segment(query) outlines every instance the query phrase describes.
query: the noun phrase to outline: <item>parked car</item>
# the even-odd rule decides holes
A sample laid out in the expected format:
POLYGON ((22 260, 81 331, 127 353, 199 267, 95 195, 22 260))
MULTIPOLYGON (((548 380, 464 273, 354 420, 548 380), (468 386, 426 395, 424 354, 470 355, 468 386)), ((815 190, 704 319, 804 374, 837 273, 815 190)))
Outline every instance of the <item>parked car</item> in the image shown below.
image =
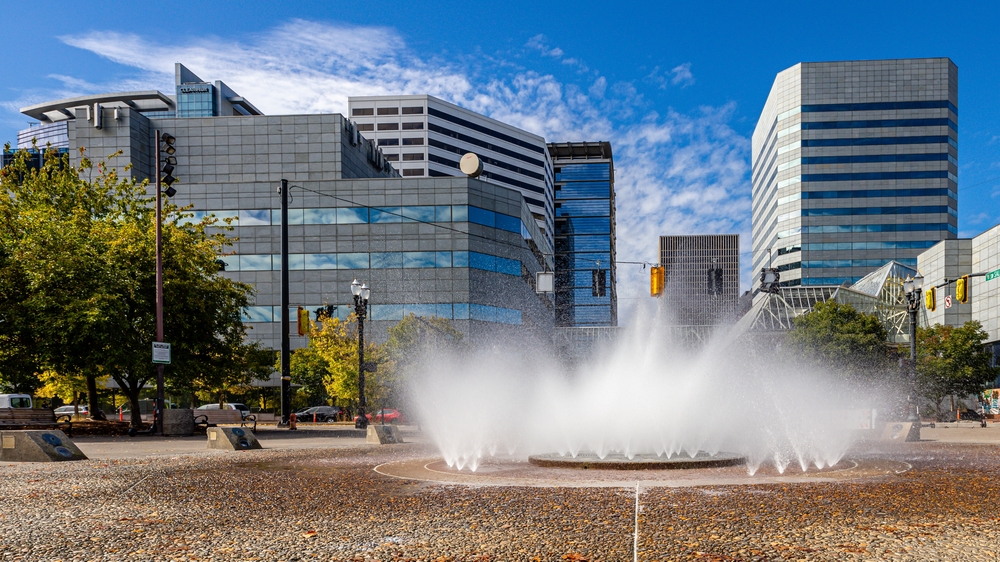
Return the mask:
POLYGON ((983 417, 980 413, 974 410, 960 410, 956 416, 956 411, 950 411, 944 412, 938 415, 937 420, 939 422, 953 422, 958 420, 973 421, 982 421, 983 417))
MULTIPOLYGON (((383 417, 385 423, 396 424, 401 424, 406 422, 402 413, 395 409, 385 408, 374 415, 374 423, 383 423, 383 417)), ((365 415, 369 421, 373 421, 373 415, 370 413, 365 415)), ((353 418, 356 423, 358 416, 356 416, 353 418)))
POLYGON ((33 407, 31 396, 26 394, 0 394, 0 408, 27 408, 29 409, 33 407))
POLYGON ((241 417, 245 419, 250 412, 250 409, 245 404, 239 403, 224 403, 221 409, 219 403, 210 403, 198 407, 197 410, 213 410, 224 409, 239 410, 241 414, 241 417))
MULTIPOLYGON (((65 405, 54 409, 54 414, 58 416, 67 414, 71 415, 75 414, 73 405, 65 405)), ((89 411, 88 406, 84 405, 78 405, 76 412, 81 415, 89 415, 89 411)), ((103 413, 103 409, 101 412, 103 413)))
POLYGON ((313 421, 320 422, 335 421, 337 417, 342 411, 339 407, 331 406, 315 406, 296 413, 297 422, 309 422, 313 421))

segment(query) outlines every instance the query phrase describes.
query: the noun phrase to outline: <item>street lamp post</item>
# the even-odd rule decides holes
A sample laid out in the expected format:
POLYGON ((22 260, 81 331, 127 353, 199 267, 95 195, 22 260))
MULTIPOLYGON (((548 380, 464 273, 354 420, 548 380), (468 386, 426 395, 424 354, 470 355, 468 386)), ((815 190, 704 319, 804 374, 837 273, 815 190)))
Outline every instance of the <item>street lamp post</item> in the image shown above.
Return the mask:
POLYGON ((364 321, 367 315, 367 306, 370 294, 370 289, 366 284, 361 284, 355 279, 350 286, 354 302, 354 308, 358 321, 359 387, 359 411, 356 425, 356 429, 366 429, 368 424, 366 413, 365 380, 366 365, 364 358, 364 321))
POLYGON ((919 441, 921 424, 915 400, 917 388, 916 357, 916 340, 917 314, 919 307, 924 277, 918 273, 915 277, 908 277, 902 282, 907 301, 907 308, 909 315, 909 328, 910 350, 909 366, 910 386, 907 403, 908 413, 907 421, 911 423, 906 441, 919 441))

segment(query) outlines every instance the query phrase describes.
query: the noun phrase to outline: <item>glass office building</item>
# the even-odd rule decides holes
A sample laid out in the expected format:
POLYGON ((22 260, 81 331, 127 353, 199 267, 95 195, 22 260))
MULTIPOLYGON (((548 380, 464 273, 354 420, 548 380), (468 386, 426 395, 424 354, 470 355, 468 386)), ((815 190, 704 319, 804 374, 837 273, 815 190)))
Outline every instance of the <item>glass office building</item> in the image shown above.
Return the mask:
POLYGON ((752 138, 752 194, 753 272, 772 265, 778 269, 782 286, 850 284, 892 260, 913 267, 919 254, 939 241, 957 237, 958 74, 956 65, 948 58, 800 63, 777 74, 752 138))
POLYGON ((616 281, 614 165, 611 145, 607 142, 573 142, 569 143, 549 143, 548 148, 555 174, 555 289, 556 325, 560 327, 580 327, 617 326, 618 314, 616 281))

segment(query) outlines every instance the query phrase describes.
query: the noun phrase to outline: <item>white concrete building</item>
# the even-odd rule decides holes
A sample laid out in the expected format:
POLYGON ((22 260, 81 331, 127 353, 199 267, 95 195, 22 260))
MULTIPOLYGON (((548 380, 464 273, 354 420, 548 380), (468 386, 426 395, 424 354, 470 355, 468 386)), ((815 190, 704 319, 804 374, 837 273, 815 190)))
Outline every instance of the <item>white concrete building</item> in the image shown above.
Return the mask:
POLYGON ((463 176, 458 167, 461 156, 468 152, 475 152, 484 163, 483 180, 520 192, 550 247, 554 245, 553 167, 544 138, 429 95, 400 95, 396 96, 358 96, 349 98, 349 115, 364 136, 375 141, 387 159, 405 177, 463 176))

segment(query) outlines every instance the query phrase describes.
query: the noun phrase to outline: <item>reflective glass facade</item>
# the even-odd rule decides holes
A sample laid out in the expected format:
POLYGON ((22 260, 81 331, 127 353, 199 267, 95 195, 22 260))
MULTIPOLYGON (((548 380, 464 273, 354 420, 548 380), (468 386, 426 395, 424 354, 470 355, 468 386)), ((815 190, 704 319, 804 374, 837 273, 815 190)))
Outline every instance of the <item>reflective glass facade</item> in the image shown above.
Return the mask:
POLYGON ((752 138, 752 216, 754 289, 759 283, 756 273, 769 265, 780 269, 782 285, 807 285, 834 280, 856 280, 891 260, 911 265, 919 253, 935 242, 955 237, 957 231, 958 119, 957 67, 948 58, 801 63, 778 73, 752 138))
POLYGON ((613 160, 609 143, 551 143, 549 147, 555 173, 555 289, 556 325, 563 327, 617 326, 617 300, 615 256, 615 205, 614 201, 613 160))

